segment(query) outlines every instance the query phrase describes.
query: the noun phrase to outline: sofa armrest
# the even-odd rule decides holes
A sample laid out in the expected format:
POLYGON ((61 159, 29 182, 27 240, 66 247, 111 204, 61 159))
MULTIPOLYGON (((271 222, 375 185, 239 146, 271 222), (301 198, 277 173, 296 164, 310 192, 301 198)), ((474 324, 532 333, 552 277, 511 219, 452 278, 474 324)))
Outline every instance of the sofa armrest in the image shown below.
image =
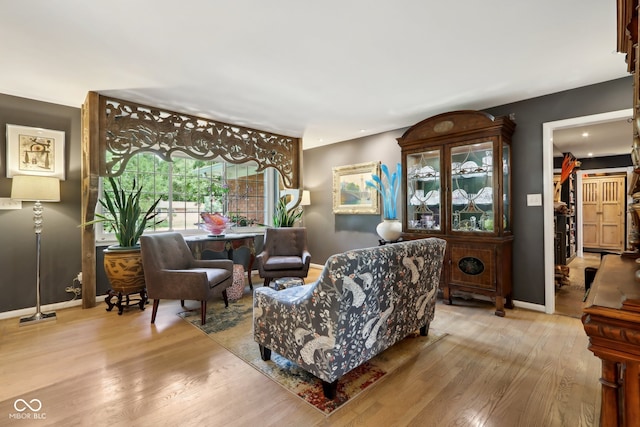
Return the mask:
POLYGON ((302 261, 305 267, 306 268, 308 269, 310 265, 311 259, 311 255, 309 251, 308 250, 304 250, 302 256, 302 261))
POLYGON ((259 344, 294 362, 303 369, 326 381, 332 382, 329 361, 333 359, 338 312, 321 302, 315 291, 318 285, 317 281, 312 283, 278 291, 265 287, 254 289, 253 329, 254 340, 259 344), (318 361, 314 358, 322 353, 322 361, 318 361))
POLYGON ((256 255, 256 260, 262 260, 260 261, 265 262, 268 260, 269 256, 269 255, 268 251, 264 250, 263 251, 256 255))
POLYGON ((267 262, 269 258, 269 254, 268 251, 264 250, 258 254, 255 258, 256 266, 260 274, 264 274, 264 266, 267 262))

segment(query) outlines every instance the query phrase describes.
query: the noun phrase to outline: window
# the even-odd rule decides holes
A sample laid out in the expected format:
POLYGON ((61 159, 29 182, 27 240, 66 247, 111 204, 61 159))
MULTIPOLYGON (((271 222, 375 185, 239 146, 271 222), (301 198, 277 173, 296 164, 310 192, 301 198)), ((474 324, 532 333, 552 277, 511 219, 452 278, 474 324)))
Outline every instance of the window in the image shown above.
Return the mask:
MULTIPOLYGON (((257 163, 251 162, 237 165, 219 161, 206 161, 194 159, 184 155, 175 156, 170 163, 152 153, 145 152, 134 156, 129 160, 123 173, 115 179, 122 181, 125 189, 132 188, 134 180, 142 187, 141 207, 144 212, 156 200, 160 198, 157 208, 159 223, 147 228, 153 231, 178 231, 187 233, 197 230, 201 221, 200 212, 220 212, 226 214, 238 226, 249 226, 257 224, 264 224, 271 220, 270 211, 272 204, 269 200, 275 198, 275 188, 271 183, 275 182, 276 170, 258 171, 257 163)), ((97 240, 113 240, 112 230, 102 229, 99 223, 95 231, 97 240)), ((103 186, 102 191, 111 191, 110 186, 103 186)))

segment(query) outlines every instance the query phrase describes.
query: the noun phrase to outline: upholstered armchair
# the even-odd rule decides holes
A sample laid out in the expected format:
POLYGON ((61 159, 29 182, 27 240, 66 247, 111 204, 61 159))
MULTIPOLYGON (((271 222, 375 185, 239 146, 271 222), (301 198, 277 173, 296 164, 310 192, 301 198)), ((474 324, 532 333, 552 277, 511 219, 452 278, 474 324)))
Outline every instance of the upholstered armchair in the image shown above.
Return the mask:
POLYGON ((265 233, 263 250, 256 258, 260 277, 264 279, 264 285, 267 287, 272 279, 284 277, 298 277, 303 279, 307 277, 311 259, 311 256, 307 249, 306 227, 284 227, 282 228, 268 228, 265 233))
POLYGON ((180 233, 167 232, 158 234, 144 235, 140 238, 142 261, 148 297, 154 299, 151 322, 154 324, 160 299, 180 299, 183 306, 185 300, 195 300, 201 302, 201 324, 206 324, 206 311, 207 301, 213 294, 214 288, 221 289, 226 306, 228 306, 226 288, 232 284, 233 262, 229 260, 199 260, 195 259, 183 237, 180 233))

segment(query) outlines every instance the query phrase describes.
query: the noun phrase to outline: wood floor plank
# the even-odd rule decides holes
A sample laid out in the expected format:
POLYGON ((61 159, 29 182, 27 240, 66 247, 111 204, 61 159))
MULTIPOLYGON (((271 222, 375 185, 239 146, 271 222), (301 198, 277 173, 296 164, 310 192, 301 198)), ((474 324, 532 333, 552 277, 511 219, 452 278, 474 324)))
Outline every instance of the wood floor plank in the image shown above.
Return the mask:
MULTIPOLYGON (((493 305, 457 299, 451 307, 438 302, 432 328, 448 335, 330 416, 325 416, 248 365, 176 315, 183 310, 176 301, 162 302, 155 325, 150 324, 150 310, 129 309, 121 316, 100 306, 90 309, 71 308, 58 311, 58 321, 23 327, 18 327, 18 319, 0 320, 0 415, 4 425, 25 426, 24 421, 7 419, 16 399, 40 399, 47 416, 38 425, 150 426, 171 425, 243 426, 247 425, 318 426, 595 426, 599 417, 599 362, 587 349, 588 341, 579 319, 518 309, 508 310, 505 319, 493 316, 493 305)), ((196 308, 198 303, 188 302, 187 306, 196 308)))

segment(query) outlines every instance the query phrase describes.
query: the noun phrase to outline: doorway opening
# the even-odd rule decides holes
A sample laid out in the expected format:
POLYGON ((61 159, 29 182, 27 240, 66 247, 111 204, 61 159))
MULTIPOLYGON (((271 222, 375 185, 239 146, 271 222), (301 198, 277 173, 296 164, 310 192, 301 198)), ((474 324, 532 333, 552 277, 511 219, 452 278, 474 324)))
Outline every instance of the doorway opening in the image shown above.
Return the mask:
MULTIPOLYGON (((545 312, 551 314, 555 312, 556 299, 555 294, 555 238, 553 193, 554 189, 553 180, 554 132, 564 129, 581 127, 585 125, 618 121, 625 121, 632 117, 632 108, 618 111, 549 122, 543 124, 543 178, 544 182, 543 191, 544 242, 545 292, 545 312)), ((631 150, 628 147, 628 151, 618 154, 625 154, 631 150)), ((579 222, 578 227, 583 226, 579 222)), ((628 139, 632 137, 631 132, 628 139)))
MULTIPOLYGON (((578 171, 576 175, 578 223, 575 236, 577 244, 576 256, 566 263, 566 276, 560 276, 562 282, 558 282, 558 273, 556 272, 555 313, 577 318, 582 316, 582 304, 587 294, 603 255, 622 253, 628 245, 627 223, 630 219, 626 209, 631 200, 627 194, 627 175, 631 172, 631 168, 611 168, 599 170, 578 171)), ((556 271, 565 266, 559 266, 556 254, 556 271)))

